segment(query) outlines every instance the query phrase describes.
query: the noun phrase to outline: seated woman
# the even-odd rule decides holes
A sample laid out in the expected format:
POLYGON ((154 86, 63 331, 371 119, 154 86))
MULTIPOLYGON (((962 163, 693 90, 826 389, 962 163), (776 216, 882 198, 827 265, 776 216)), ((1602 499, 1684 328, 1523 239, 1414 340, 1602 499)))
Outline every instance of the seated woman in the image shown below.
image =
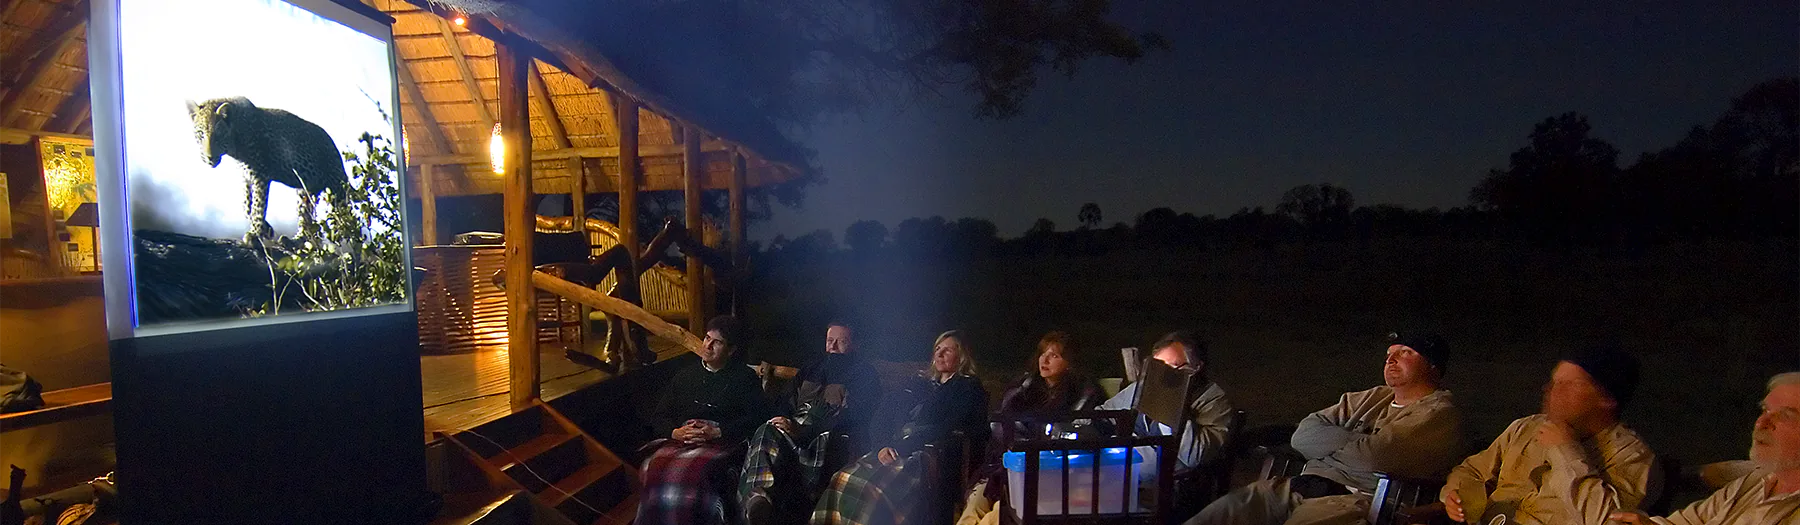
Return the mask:
MULTIPOLYGON (((1105 400, 1100 387, 1092 378, 1073 369, 1070 363, 1070 336, 1065 332, 1051 331, 1038 341, 1035 372, 1028 372, 1004 394, 1000 409, 1000 414, 1040 411, 1066 411, 1091 409, 1105 400)), ((958 525, 969 525, 998 523, 999 514, 994 512, 1001 498, 1006 497, 1007 472, 1001 462, 1007 443, 989 443, 987 461, 978 473, 976 486, 970 492, 958 525)))
POLYGON ((956 478, 955 468, 950 466, 947 458, 939 458, 923 449, 926 444, 942 442, 958 429, 965 432, 968 440, 986 440, 987 393, 974 373, 973 357, 958 331, 949 331, 937 337, 931 362, 923 377, 908 389, 918 403, 910 409, 910 419, 886 446, 866 455, 833 475, 816 505, 811 518, 812 525, 905 524, 911 521, 932 522, 935 517, 919 515, 928 509, 926 498, 938 497, 926 488, 956 478), (935 472, 937 479, 926 478, 935 472))
POLYGON ((733 492, 736 467, 740 466, 745 438, 767 417, 766 403, 757 374, 731 357, 744 341, 735 318, 722 316, 710 319, 699 355, 702 361, 677 372, 668 383, 651 418, 653 427, 662 437, 643 467, 643 491, 635 522, 639 525, 683 524, 728 524, 728 516, 735 516, 733 492))

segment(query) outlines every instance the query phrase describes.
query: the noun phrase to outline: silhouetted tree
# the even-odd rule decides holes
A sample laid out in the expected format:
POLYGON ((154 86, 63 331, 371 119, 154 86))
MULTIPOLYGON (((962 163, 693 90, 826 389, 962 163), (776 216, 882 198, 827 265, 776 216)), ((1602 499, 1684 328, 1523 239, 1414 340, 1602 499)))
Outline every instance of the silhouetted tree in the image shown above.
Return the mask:
POLYGON ((1082 205, 1078 213, 1078 222, 1085 228, 1094 228, 1099 226, 1103 220, 1102 212, 1097 203, 1089 202, 1082 205))
POLYGON ((1606 141, 1590 136, 1591 127, 1586 116, 1571 112, 1547 119, 1535 126, 1529 145, 1511 154, 1508 170, 1494 170, 1471 191, 1470 200, 1479 207, 1497 212, 1505 220, 1534 240, 1559 243, 1591 241, 1604 234, 1614 216, 1614 193, 1619 170, 1616 165, 1618 150, 1606 141))
POLYGON ((868 255, 876 252, 885 244, 889 233, 887 228, 880 221, 864 220, 854 223, 845 229, 844 242, 859 255, 868 255))
POLYGON ((1349 231, 1351 211, 1355 209, 1354 198, 1348 190, 1328 183, 1299 185, 1285 192, 1276 210, 1299 224, 1313 236, 1339 238, 1349 231))
POLYGON ((1730 109, 1710 126, 1695 126, 1678 144, 1643 156, 1622 176, 1628 192, 1622 204, 1631 225, 1643 239, 1732 235, 1795 235, 1800 210, 1800 136, 1800 81, 1790 77, 1763 82, 1733 100, 1730 109))

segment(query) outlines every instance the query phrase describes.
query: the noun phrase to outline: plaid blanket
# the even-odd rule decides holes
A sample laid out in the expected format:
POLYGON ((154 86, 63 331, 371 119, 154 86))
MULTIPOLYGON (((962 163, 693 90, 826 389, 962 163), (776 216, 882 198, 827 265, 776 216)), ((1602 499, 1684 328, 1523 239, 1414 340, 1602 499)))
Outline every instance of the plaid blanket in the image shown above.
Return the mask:
POLYGON ((810 525, 906 525, 909 518, 929 520, 928 516, 919 516, 926 507, 926 498, 932 497, 927 488, 927 480, 939 479, 938 459, 934 454, 924 451, 916 452, 889 466, 880 465, 877 451, 868 454, 831 477, 812 514, 810 525))
POLYGON ((842 444, 829 442, 829 434, 821 433, 802 446, 785 433, 778 430, 771 424, 766 423, 751 436, 737 492, 739 504, 747 504, 751 497, 761 495, 782 510, 798 506, 809 506, 816 498, 821 485, 826 446, 841 446, 842 444))
POLYGON ((742 447, 717 444, 685 444, 670 440, 659 445, 643 467, 643 490, 635 522, 639 525, 723 525, 737 522, 727 518, 736 506, 727 502, 725 496, 730 493, 728 485, 734 477, 729 469, 738 465, 742 447))

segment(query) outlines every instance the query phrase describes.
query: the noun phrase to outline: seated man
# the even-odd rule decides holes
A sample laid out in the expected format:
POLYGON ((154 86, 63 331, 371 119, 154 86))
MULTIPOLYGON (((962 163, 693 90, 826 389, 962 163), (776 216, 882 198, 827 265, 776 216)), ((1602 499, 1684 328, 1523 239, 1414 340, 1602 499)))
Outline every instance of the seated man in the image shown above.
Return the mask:
POLYGON ((1655 455, 1637 435, 1619 422, 1618 415, 1631 396, 1638 380, 1638 363, 1632 355, 1613 347, 1596 347, 1573 354, 1558 363, 1544 392, 1543 413, 1515 420, 1486 450, 1468 458, 1452 470, 1440 495, 1451 520, 1485 524, 1603 525, 1612 511, 1636 509, 1645 499, 1651 479, 1658 479, 1655 455))
POLYGON ((1662 525, 1759 525, 1770 524, 1791 525, 1800 524, 1800 371, 1775 375, 1768 383, 1768 392, 1762 403, 1762 413, 1754 422, 1750 459, 1756 467, 1752 472, 1731 482, 1706 499, 1696 502, 1666 518, 1647 516, 1636 510, 1616 512, 1608 517, 1625 525, 1653 524, 1662 525))
MULTIPOLYGON (((1228 437, 1230 419, 1234 409, 1221 388, 1206 378, 1207 349, 1197 336, 1187 331, 1176 331, 1166 335, 1152 346, 1152 357, 1174 368, 1191 372, 1195 376, 1189 387, 1199 392, 1188 408, 1189 418, 1177 453, 1176 472, 1182 473, 1216 460, 1221 452, 1228 437)), ((1099 406, 1099 410, 1136 410, 1138 383, 1132 383, 1099 406)), ((1140 415, 1135 425, 1135 434, 1143 436, 1170 435, 1175 430, 1164 425, 1152 423, 1148 418, 1140 415)), ((1147 465, 1155 464, 1154 447, 1139 447, 1147 465)), ((1154 475, 1154 469, 1143 469, 1145 474, 1154 475)))
POLYGON ((758 376, 747 367, 730 358, 744 341, 734 317, 723 316, 710 319, 699 355, 701 360, 677 372, 670 380, 650 418, 657 435, 663 437, 643 466, 642 494, 635 522, 639 525, 680 524, 725 524, 735 522, 735 498, 730 498, 745 438, 767 414, 758 376))
POLYGON ((863 454, 862 450, 839 450, 828 453, 827 447, 850 447, 851 443, 830 441, 832 431, 847 432, 853 440, 866 440, 867 423, 881 397, 879 378, 873 368, 852 351, 853 331, 845 322, 833 322, 827 327, 825 353, 821 360, 800 372, 801 383, 792 406, 786 407, 786 414, 770 419, 752 435, 738 492, 749 525, 802 522, 817 495, 822 477, 844 465, 824 465, 826 458, 832 455, 854 458, 863 454))
POLYGON ((1338 403, 1303 418, 1291 439, 1291 446, 1307 459, 1300 476, 1262 481, 1245 486, 1217 500, 1188 521, 1188 525, 1206 524, 1361 523, 1366 515, 1378 471, 1404 477, 1424 478, 1440 476, 1455 463, 1461 447, 1461 417, 1448 390, 1439 388, 1449 352, 1446 342, 1435 334, 1416 332, 1393 335, 1383 367, 1384 386, 1343 394, 1338 403))

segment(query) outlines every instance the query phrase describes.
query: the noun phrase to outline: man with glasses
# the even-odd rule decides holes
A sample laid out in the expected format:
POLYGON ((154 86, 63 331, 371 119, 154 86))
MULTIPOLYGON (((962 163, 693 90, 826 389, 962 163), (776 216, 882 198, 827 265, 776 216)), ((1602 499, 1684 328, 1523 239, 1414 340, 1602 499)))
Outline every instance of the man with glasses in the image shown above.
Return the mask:
POLYGON ((1775 376, 1769 381, 1760 416, 1755 420, 1749 457, 1756 468, 1747 475, 1729 483, 1710 496, 1666 517, 1649 517, 1638 511, 1615 512, 1608 518, 1626 525, 1654 524, 1659 525, 1760 525, 1767 524, 1790 525, 1800 524, 1800 372, 1788 372, 1775 376))

